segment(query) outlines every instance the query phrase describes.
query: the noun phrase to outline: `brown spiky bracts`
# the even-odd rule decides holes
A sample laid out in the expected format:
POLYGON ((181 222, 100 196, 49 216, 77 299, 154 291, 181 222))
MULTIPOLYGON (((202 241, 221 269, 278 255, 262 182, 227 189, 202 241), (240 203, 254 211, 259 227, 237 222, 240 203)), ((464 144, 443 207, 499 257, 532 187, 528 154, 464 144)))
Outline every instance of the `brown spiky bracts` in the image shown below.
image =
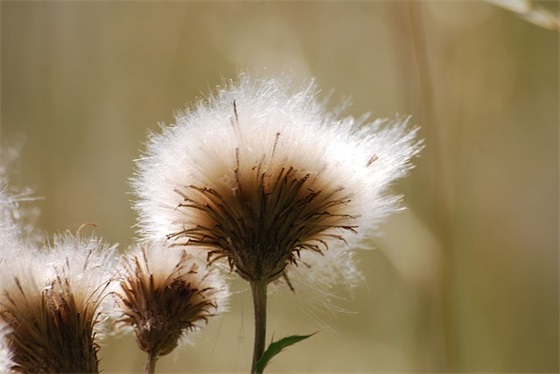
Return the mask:
POLYGON ((97 356, 98 346, 94 339, 93 329, 96 319, 96 305, 89 303, 80 306, 73 293, 67 279, 58 278, 42 290, 36 289, 32 291, 22 284, 21 280, 16 278, 17 290, 6 295, 6 301, 2 305, 2 318, 11 326, 17 327, 15 331, 10 334, 10 343, 14 352, 14 370, 25 373, 54 372, 68 373, 75 372, 94 373, 98 372, 98 363, 97 356))
POLYGON ((121 315, 116 325, 133 329, 139 347, 151 357, 157 358, 168 354, 187 337, 188 333, 195 331, 204 325, 208 319, 224 309, 227 296, 227 288, 217 274, 206 270, 206 265, 180 249, 168 248, 164 249, 157 245, 145 245, 136 248, 126 255, 118 275, 119 286, 115 292, 121 315))
POLYGON ((177 208, 187 216, 196 216, 198 224, 169 235, 170 239, 184 239, 181 243, 205 246, 209 250, 208 257, 211 262, 226 257, 230 267, 244 279, 250 281, 264 280, 267 284, 283 275, 288 264, 297 264, 301 250, 309 250, 321 254, 332 240, 344 241, 344 231, 355 232, 355 217, 348 213, 347 207, 353 197, 343 188, 321 180, 320 176, 305 169, 285 163, 280 167, 265 161, 243 171, 238 158, 234 174, 234 187, 215 185, 211 187, 188 186, 179 191, 183 200, 177 208))

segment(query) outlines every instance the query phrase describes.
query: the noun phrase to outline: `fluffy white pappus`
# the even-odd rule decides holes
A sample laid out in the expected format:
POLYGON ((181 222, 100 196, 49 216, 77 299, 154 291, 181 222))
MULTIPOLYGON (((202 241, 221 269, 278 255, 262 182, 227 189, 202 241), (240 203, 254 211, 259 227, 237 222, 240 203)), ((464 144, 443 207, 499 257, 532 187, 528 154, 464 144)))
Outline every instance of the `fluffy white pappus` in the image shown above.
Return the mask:
POLYGON ((111 246, 102 242, 102 240, 94 237, 88 238, 81 238, 68 233, 55 235, 52 241, 41 248, 31 248, 8 253, 4 256, 5 262, 2 267, 3 286, 12 283, 11 278, 19 278, 22 283, 22 287, 26 288, 28 281, 30 287, 41 290, 51 284, 58 278, 69 278, 72 288, 81 293, 89 294, 101 284, 105 283, 110 279, 111 271, 117 260, 115 252, 116 246, 111 246))
MULTIPOLYGON (((41 250, 37 259, 39 268, 43 264, 43 270, 42 277, 44 281, 62 277, 68 280, 68 284, 75 296, 86 302, 98 301, 100 317, 105 318, 104 308, 108 308, 110 303, 106 302, 106 298, 111 289, 112 278, 120 257, 117 253, 117 246, 106 243, 101 239, 94 236, 76 236, 69 233, 54 236, 52 243, 41 250)), ((102 331, 98 331, 99 337, 103 337, 102 331)))
POLYGON ((102 301, 106 296, 108 287, 118 260, 116 252, 116 245, 110 245, 95 237, 86 238, 75 236, 69 233, 63 234, 55 235, 51 242, 42 248, 32 248, 15 252, 10 256, 5 256, 4 261, 1 265, 2 269, 2 289, 12 294, 16 294, 21 285, 21 292, 28 294, 39 294, 43 291, 62 285, 60 282, 66 283, 77 301, 83 306, 88 303, 102 301))
POLYGON ((14 221, 14 212, 17 212, 17 199, 8 193, 6 185, 0 181, 0 258, 4 257, 4 253, 8 252, 11 247, 15 246, 14 243, 20 241, 20 228, 14 221))
POLYGON ((35 230, 33 222, 38 217, 38 210, 34 208, 23 208, 22 203, 33 200, 30 189, 18 189, 11 185, 9 176, 13 163, 19 154, 19 147, 10 147, 0 146, 0 259, 4 254, 28 244, 31 245, 32 239, 39 240, 39 235, 35 230))
POLYGON ((245 280, 264 276, 268 282, 286 274, 286 265, 297 262, 302 251, 321 252, 340 250, 355 246, 363 239, 371 235, 386 216, 398 209, 400 197, 388 194, 388 188, 393 181, 404 176, 411 167, 410 159, 421 150, 421 142, 416 139, 417 128, 410 129, 406 120, 376 120, 341 118, 331 113, 316 99, 317 89, 312 81, 299 86, 288 77, 254 79, 242 73, 237 82, 231 82, 218 90, 217 94, 189 111, 179 114, 174 125, 163 127, 160 134, 151 134, 145 155, 138 162, 133 187, 138 199, 134 204, 140 216, 138 224, 143 238, 153 240, 167 238, 177 244, 196 244, 208 247, 209 255, 216 258, 227 257, 230 264, 245 280), (278 265, 265 264, 265 274, 254 274, 253 258, 262 258, 262 249, 253 254, 250 247, 241 250, 242 246, 265 248, 282 247, 270 262, 278 265))

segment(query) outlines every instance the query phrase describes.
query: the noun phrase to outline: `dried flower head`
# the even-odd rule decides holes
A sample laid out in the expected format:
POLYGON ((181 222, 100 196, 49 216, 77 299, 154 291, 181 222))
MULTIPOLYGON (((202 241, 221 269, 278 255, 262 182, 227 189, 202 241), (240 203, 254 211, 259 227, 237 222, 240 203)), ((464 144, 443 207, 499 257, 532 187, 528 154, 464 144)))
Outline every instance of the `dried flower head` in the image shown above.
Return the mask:
POLYGON ((392 181, 405 175, 410 167, 409 161, 421 148, 415 139, 416 130, 408 131, 406 121, 394 121, 341 118, 327 112, 325 106, 315 99, 316 89, 312 82, 295 91, 289 78, 267 79, 254 79, 242 74, 238 83, 232 83, 220 89, 217 95, 188 112, 178 115, 176 124, 162 129, 162 133, 152 135, 145 155, 138 163, 138 171, 133 183, 137 196, 136 208, 140 214, 139 225, 145 238, 156 240, 166 237, 174 245, 194 245, 205 247, 210 263, 225 257, 231 267, 244 279, 254 283, 268 283, 286 276, 289 266, 297 264, 302 252, 321 254, 326 250, 338 250, 357 243, 388 214, 397 209, 399 197, 387 195, 386 191, 392 181))
POLYGON ((217 273, 206 270, 206 265, 184 251, 176 248, 162 248, 158 245, 146 245, 136 248, 127 255, 119 272, 120 288, 115 291, 122 316, 117 323, 134 329, 139 347, 154 359, 170 353, 188 333, 200 328, 208 318, 225 309, 225 301, 228 295, 227 288, 217 273))
POLYGON ((103 305, 114 262, 114 248, 106 246, 96 239, 81 239, 68 234, 55 237, 52 246, 38 250, 19 251, 13 258, 4 252, 1 267, 2 293, 0 297, 0 317, 12 328, 9 337, 13 352, 14 370, 24 372, 98 372, 97 352, 98 348, 97 340, 101 334, 100 326, 103 316, 103 305))

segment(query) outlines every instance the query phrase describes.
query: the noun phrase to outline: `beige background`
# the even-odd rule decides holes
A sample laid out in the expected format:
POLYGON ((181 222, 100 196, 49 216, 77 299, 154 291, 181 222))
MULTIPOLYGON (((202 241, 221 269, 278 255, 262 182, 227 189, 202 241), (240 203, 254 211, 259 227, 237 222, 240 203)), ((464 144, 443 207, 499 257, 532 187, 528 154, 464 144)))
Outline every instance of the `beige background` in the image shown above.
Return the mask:
MULTIPOLYGON (((1 142, 24 141, 15 184, 30 186, 41 196, 38 227, 50 233, 67 229, 74 230, 83 222, 97 222, 96 233, 125 247, 133 240, 135 215, 131 208, 128 181, 148 130, 157 130, 159 122, 173 123, 173 112, 203 96, 224 78, 233 78, 239 70, 262 71, 293 70, 298 77, 315 77, 325 96, 333 90, 334 102, 352 97, 351 115, 370 112, 377 117, 411 114, 427 144, 412 175, 394 188, 406 195, 408 210, 392 218, 383 228, 384 236, 372 244, 378 251, 360 251, 359 258, 367 281, 339 304, 346 311, 332 314, 283 290, 272 296, 269 328, 276 336, 321 332, 275 359, 269 371, 342 372, 408 372, 423 371, 558 372, 558 33, 540 28, 488 3, 470 2, 259 3, 203 2, 1 2, 1 142)), ((247 371, 251 355, 252 333, 249 291, 239 282, 230 312, 212 321, 193 344, 159 362, 158 372, 247 371)), ((108 342, 100 351, 104 373, 141 371, 144 358, 129 335, 108 342)), ((558 2, 543 4, 557 13, 558 2)))

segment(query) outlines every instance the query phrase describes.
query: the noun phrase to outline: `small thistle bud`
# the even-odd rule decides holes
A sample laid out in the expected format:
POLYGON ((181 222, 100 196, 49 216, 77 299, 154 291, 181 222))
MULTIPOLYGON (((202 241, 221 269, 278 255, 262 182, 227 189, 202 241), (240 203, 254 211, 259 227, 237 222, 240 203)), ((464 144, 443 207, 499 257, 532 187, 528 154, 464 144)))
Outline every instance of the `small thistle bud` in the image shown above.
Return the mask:
POLYGON ((0 297, 0 317, 11 329, 8 335, 13 355, 13 370, 21 372, 98 372, 98 345, 97 340, 101 334, 100 323, 103 317, 103 306, 114 261, 114 249, 103 244, 97 239, 86 240, 67 235, 56 237, 53 246, 39 250, 20 251, 11 258, 3 254, 1 279, 3 291, 0 297))
POLYGON ((198 329, 210 317, 223 310, 227 293, 226 287, 216 273, 206 271, 206 265, 184 251, 176 248, 162 248, 158 245, 136 247, 132 252, 125 256, 124 262, 119 272, 120 288, 116 293, 122 317, 118 320, 117 324, 130 327, 134 330, 137 342, 141 350, 147 353, 149 358, 147 372, 152 372, 157 358, 170 353, 188 333, 198 329))

